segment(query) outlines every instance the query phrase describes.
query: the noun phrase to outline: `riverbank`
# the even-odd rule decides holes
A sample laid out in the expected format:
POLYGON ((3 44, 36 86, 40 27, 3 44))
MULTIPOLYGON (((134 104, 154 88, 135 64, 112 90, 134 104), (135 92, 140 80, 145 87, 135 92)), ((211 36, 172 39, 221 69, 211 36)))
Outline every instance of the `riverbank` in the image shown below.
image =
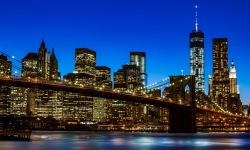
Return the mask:
POLYGON ((30 140, 31 138, 30 139, 32 131, 30 130, 10 130, 8 131, 0 131, 0 140, 30 140))

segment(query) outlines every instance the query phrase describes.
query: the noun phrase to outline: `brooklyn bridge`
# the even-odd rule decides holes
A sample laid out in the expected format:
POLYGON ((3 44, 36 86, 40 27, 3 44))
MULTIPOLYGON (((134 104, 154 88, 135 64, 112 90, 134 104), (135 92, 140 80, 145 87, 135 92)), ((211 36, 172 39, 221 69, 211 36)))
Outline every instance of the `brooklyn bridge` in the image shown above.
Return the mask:
MULTIPOLYGON (((0 82, 1 90, 0 95, 1 115, 26 115, 40 117, 46 117, 50 116, 61 121, 97 121, 108 122, 114 125, 120 124, 132 126, 136 124, 159 124, 167 126, 167 132, 174 133, 216 132, 236 132, 249 131, 249 117, 240 113, 233 113, 223 108, 214 101, 208 99, 204 96, 199 95, 195 90, 195 75, 187 75, 171 76, 159 82, 144 88, 140 87, 136 89, 124 91, 93 84, 74 84, 58 80, 50 80, 20 76, 15 72, 10 75, 0 74, 0 82), (161 90, 162 86, 165 89, 161 90)), ((12 67, 18 70, 22 70, 18 67, 13 65, 12 67)), ((1 63, 6 63, 7 61, 1 60, 1 63)), ((9 56, 5 54, 3 56, 9 56)))

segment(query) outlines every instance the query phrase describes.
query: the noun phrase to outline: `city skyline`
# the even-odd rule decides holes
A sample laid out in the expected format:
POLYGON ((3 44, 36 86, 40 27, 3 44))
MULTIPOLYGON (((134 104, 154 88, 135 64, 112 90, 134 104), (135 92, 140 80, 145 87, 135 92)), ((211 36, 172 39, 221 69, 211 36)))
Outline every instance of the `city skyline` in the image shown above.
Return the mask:
MULTIPOLYGON (((195 29, 195 1, 183 2, 179 1, 171 2, 158 1, 153 3, 153 1, 131 1, 127 2, 123 1, 118 2, 108 1, 95 1, 87 2, 75 1, 70 3, 69 1, 55 2, 44 1, 42 2, 26 1, 21 3, 17 1, 4 2, 0 11, 4 15, 0 17, 3 23, 0 32, 0 50, 10 55, 14 55, 19 60, 23 59, 28 52, 37 52, 43 37, 47 48, 51 53, 53 46, 59 63, 59 69, 62 77, 68 73, 72 73, 74 69, 74 60, 75 48, 84 47, 94 50, 97 54, 97 66, 106 66, 111 68, 111 80, 113 80, 113 74, 125 64, 129 64, 129 52, 134 51, 146 52, 147 58, 147 64, 148 84, 157 82, 170 75, 180 75, 183 69, 185 75, 189 74, 189 33, 195 29), (171 56, 178 56, 178 59, 171 56), (14 6, 11 2, 15 2, 14 6), (66 57, 68 61, 64 61, 66 57)), ((204 2, 199 0, 198 7, 198 28, 204 32, 205 36, 205 88, 207 93, 208 81, 208 75, 212 73, 212 38, 222 37, 228 38, 229 62, 233 59, 235 63, 242 102, 247 105, 250 102, 248 92, 250 88, 250 82, 247 78, 250 71, 246 69, 249 63, 246 53, 250 48, 247 40, 249 21, 244 19, 248 18, 249 11, 247 7, 250 3, 243 0, 236 2, 230 2, 223 0, 219 2, 215 1, 204 2)))

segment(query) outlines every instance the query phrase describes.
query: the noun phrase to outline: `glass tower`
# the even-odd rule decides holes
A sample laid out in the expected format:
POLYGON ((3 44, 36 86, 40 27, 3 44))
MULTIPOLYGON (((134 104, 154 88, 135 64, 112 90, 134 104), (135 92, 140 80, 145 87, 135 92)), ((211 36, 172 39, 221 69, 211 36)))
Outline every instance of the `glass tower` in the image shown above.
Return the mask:
POLYGON ((193 30, 190 34, 190 74, 196 76, 196 82, 195 89, 196 87, 196 92, 200 91, 200 92, 204 93, 204 56, 204 33, 200 30, 193 30))
POLYGON ((144 87, 148 86, 147 85, 147 80, 146 65, 146 56, 145 52, 130 52, 130 63, 131 65, 135 65, 139 67, 140 75, 140 81, 141 79, 140 83, 143 84, 144 87))

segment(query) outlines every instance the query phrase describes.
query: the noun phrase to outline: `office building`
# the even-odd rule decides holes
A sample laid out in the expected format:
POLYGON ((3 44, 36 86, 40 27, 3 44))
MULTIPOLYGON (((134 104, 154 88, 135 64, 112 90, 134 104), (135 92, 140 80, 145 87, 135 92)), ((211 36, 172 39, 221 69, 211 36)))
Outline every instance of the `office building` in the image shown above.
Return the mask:
POLYGON ((52 52, 50 56, 50 60, 49 69, 50 67, 49 71, 50 69, 49 79, 55 81, 60 81, 61 79, 61 75, 59 71, 58 73, 58 62, 54 51, 54 47, 52 50, 52 52))
POLYGON ((38 60, 37 53, 28 53, 22 60, 22 77, 29 77, 34 78, 38 77, 37 61, 38 60))
POLYGON ((80 84, 89 86, 93 86, 95 84, 96 80, 96 52, 86 48, 76 48, 75 53, 75 71, 64 76, 64 82, 68 82, 67 83, 79 85, 80 84))
POLYGON ((139 67, 140 75, 140 83, 143 85, 144 89, 147 85, 147 80, 146 65, 146 56, 145 52, 130 52, 130 65, 135 65, 139 67))
POLYGON ((227 110, 227 102, 229 95, 229 79, 228 60, 228 42, 227 38, 214 38, 213 41, 213 79, 212 83, 213 101, 219 104, 220 108, 221 107, 225 110, 227 110))
POLYGON ((126 90, 126 86, 125 77, 123 76, 125 76, 123 71, 124 70, 120 69, 116 72, 114 72, 114 81, 113 79, 114 83, 114 89, 120 90, 121 91, 125 91, 126 90))
POLYGON ((49 61, 50 57, 50 53, 47 50, 44 40, 42 40, 42 41, 39 48, 37 56, 37 66, 38 74, 39 78, 48 80, 49 78, 50 72, 49 74, 50 69, 49 67, 50 59, 49 61))
POLYGON ((237 79, 236 72, 236 68, 232 59, 231 65, 229 69, 229 74, 230 88, 230 95, 237 95, 238 94, 237 89, 237 79))
POLYGON ((82 73, 86 74, 86 78, 88 75, 94 83, 95 80, 95 76, 96 58, 96 52, 86 48, 76 48, 75 55, 75 71, 78 73, 82 73))
POLYGON ((111 75, 111 69, 109 67, 103 66, 96 66, 96 86, 106 89, 112 89, 112 85, 111 78, 110 79, 111 75))
POLYGON ((7 56, 6 56, 2 54, 0 56, 0 75, 7 76, 11 76, 12 68, 12 62, 10 61, 8 61, 7 56))
POLYGON ((204 72, 205 68, 204 63, 204 33, 200 30, 193 30, 190 34, 190 75, 195 75, 196 84, 195 86, 196 92, 201 91, 203 94, 204 92, 204 72))

